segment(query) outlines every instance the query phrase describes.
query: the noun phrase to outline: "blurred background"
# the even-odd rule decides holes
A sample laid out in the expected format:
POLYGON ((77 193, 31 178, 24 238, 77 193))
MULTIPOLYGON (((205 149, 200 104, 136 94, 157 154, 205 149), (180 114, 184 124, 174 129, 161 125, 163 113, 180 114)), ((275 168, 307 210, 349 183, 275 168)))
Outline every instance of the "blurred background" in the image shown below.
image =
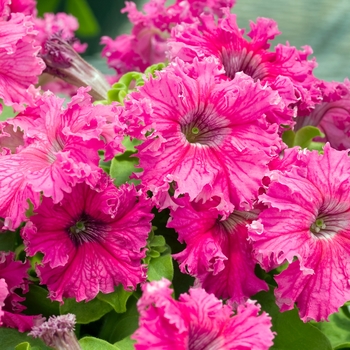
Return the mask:
MULTIPOLYGON (((304 45, 310 45, 318 62, 318 66, 314 72, 317 77, 329 81, 341 81, 350 76, 350 0, 345 0, 237 0, 232 12, 237 14, 238 23, 241 28, 246 28, 246 32, 249 32, 249 20, 255 21, 257 17, 268 17, 276 20, 282 34, 274 40, 271 47, 279 43, 285 44, 287 40, 292 45, 298 48, 304 45)), ((82 42, 87 42, 89 46, 84 55, 88 61, 105 73, 109 72, 105 60, 100 57, 102 47, 99 43, 101 36, 107 35, 113 38, 123 33, 129 33, 131 28, 126 15, 119 13, 124 6, 124 0, 37 0, 39 13, 52 12, 64 12, 69 13, 77 17, 80 25, 77 35, 82 42)), ((135 2, 140 10, 145 0, 136 0, 135 2)))

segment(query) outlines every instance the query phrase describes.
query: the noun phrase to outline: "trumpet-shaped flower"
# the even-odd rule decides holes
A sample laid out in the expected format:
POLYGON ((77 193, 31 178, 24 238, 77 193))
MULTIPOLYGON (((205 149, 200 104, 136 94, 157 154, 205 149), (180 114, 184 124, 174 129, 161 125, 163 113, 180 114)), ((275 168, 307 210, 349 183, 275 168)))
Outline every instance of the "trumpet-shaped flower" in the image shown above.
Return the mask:
POLYGON ((251 78, 242 73, 238 75, 231 81, 220 80, 216 63, 212 59, 187 65, 180 60, 158 74, 157 78, 149 80, 136 93, 132 94, 132 99, 141 103, 148 102, 149 110, 144 112, 145 127, 153 131, 143 144, 137 147, 140 166, 143 170, 141 177, 143 186, 152 191, 156 201, 168 190, 170 182, 176 181, 175 198, 180 194, 189 193, 190 200, 199 199, 206 200, 214 196, 222 198, 221 208, 230 212, 234 206, 238 209, 251 208, 268 163, 280 148, 281 140, 277 133, 277 125, 271 125, 265 121, 265 112, 279 108, 280 98, 276 92, 267 87, 254 82, 251 78))
POLYGON ((261 350, 267 349, 271 346, 274 335, 271 329, 271 318, 264 312, 259 316, 260 307, 249 300, 245 305, 239 305, 235 313, 230 306, 222 304, 213 294, 209 294, 202 289, 190 289, 189 294, 181 294, 178 302, 171 298, 172 291, 169 287, 170 282, 164 279, 152 282, 143 286, 143 294, 138 303, 138 310, 140 314, 139 328, 132 337, 136 340, 135 349, 140 350, 146 350, 150 349, 159 350, 169 350, 202 349, 221 350, 238 349, 261 350))
MULTIPOLYGON (((270 44, 268 40, 273 40, 279 32, 275 21, 267 18, 258 18, 256 23, 251 22, 251 30, 248 34, 252 41, 243 38, 244 30, 237 27, 236 14, 231 14, 229 8, 223 9, 225 16, 216 23, 214 16, 209 14, 202 14, 197 23, 190 24, 182 23, 174 28, 169 43, 169 52, 171 59, 177 57, 187 61, 192 61, 194 57, 201 59, 210 56, 216 57, 225 70, 225 76, 232 80, 238 72, 244 72, 255 80, 277 85, 273 88, 283 92, 285 85, 280 86, 274 82, 278 76, 288 77, 292 81, 294 89, 293 94, 288 93, 293 102, 290 109, 297 105, 300 113, 305 110, 309 110, 320 99, 319 92, 315 85, 317 80, 312 74, 313 69, 316 65, 315 61, 308 61, 307 56, 312 53, 311 47, 305 47, 300 51, 288 45, 277 44, 275 51, 269 51, 270 44)), ((291 112, 286 109, 289 116, 285 117, 284 123, 291 124, 291 112)))
MULTIPOLYGON (((40 192, 47 197, 51 197, 55 203, 62 200, 64 192, 70 192, 75 183, 86 182, 93 186, 97 183, 103 171, 98 167, 100 158, 97 151, 114 142, 115 138, 122 138, 122 126, 117 119, 117 110, 112 106, 92 105, 91 100, 85 89, 81 88, 68 104, 66 109, 62 108, 64 100, 48 94, 37 100, 37 107, 28 108, 10 121, 17 131, 18 126, 23 132, 24 147, 17 154, 11 154, 0 157, 0 185, 1 191, 0 216, 5 218, 5 226, 10 229, 18 227, 21 222, 26 219, 25 212, 29 207, 28 200, 32 202, 34 208, 38 207, 40 192)), ((121 149, 116 147, 115 152, 121 149)), ((108 148, 109 153, 113 152, 108 148)))
POLYGON ((167 226, 175 229, 179 235, 178 239, 186 244, 186 248, 173 257, 180 263, 180 270, 184 273, 188 273, 196 277, 198 284, 209 293, 213 293, 218 298, 229 299, 233 302, 242 303, 259 291, 268 289, 267 284, 256 276, 254 272, 256 263, 252 254, 252 246, 248 240, 247 225, 258 216, 256 212, 233 211, 227 219, 222 219, 216 208, 215 200, 208 201, 204 204, 200 203, 189 202, 187 198, 178 199, 179 208, 171 212, 171 219, 167 226))
POLYGON ((126 184, 117 189, 108 179, 106 184, 101 184, 99 192, 92 189, 87 184, 78 184, 72 189, 72 193, 66 194, 62 201, 56 205, 50 198, 43 198, 43 202, 34 215, 24 228, 23 233, 27 252, 31 257, 39 251, 45 254, 41 264, 36 269, 42 285, 47 285, 50 299, 61 301, 63 297, 74 298, 78 301, 93 299, 100 291, 104 293, 111 293, 117 285, 122 284, 125 289, 135 289, 138 283, 143 282, 146 277, 145 267, 140 260, 145 257, 145 251, 146 241, 151 228, 150 222, 152 218, 150 201, 139 195, 133 186, 126 184))
POLYGON ((275 170, 271 172, 270 177, 271 182, 266 193, 260 196, 261 201, 269 207, 261 212, 257 221, 253 221, 249 234, 254 243, 254 248, 257 257, 265 269, 270 269, 268 262, 272 260, 274 264, 290 263, 286 270, 275 277, 279 287, 274 291, 281 311, 293 309, 295 302, 298 306, 301 319, 305 321, 312 319, 319 321, 325 320, 350 298, 350 286, 349 282, 350 260, 350 183, 349 179, 350 161, 347 151, 336 151, 327 144, 324 148, 324 154, 320 155, 315 151, 306 153, 299 162, 299 166, 290 166, 288 171, 275 170))

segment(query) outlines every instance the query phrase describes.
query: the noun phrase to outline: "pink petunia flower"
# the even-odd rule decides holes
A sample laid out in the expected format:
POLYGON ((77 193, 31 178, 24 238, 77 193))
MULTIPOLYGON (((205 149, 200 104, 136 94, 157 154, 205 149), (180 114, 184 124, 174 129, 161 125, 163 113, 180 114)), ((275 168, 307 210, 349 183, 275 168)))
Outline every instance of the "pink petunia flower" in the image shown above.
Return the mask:
POLYGON ((29 260, 24 263, 20 261, 14 261, 14 253, 10 252, 11 253, 0 252, 0 324, 2 323, 6 327, 15 328, 22 332, 30 330, 33 326, 35 321, 41 319, 41 316, 37 315, 34 316, 21 314, 22 311, 27 308, 19 303, 26 299, 14 292, 21 288, 22 293, 28 292, 28 285, 27 272, 30 267, 29 260))
POLYGON ((280 98, 276 92, 255 82, 243 73, 239 74, 231 81, 220 80, 216 63, 211 59, 200 62, 195 61, 193 65, 188 65, 179 60, 165 70, 158 73, 157 78, 148 80, 136 93, 131 94, 134 103, 148 103, 149 109, 144 112, 144 123, 152 133, 144 143, 137 147, 140 162, 142 185, 153 192, 154 198, 157 202, 168 190, 170 183, 176 181, 175 197, 188 192, 191 200, 207 200, 216 195, 222 199, 220 206, 225 212, 231 212, 234 207, 245 210, 251 208, 268 163, 277 153, 281 145, 281 141, 277 133, 277 125, 271 125, 265 121, 265 112, 279 108, 280 98))
POLYGON ((242 303, 259 291, 268 289, 267 284, 256 276, 254 272, 256 263, 253 257, 251 244, 248 240, 247 226, 252 220, 257 218, 257 212, 234 211, 227 219, 222 219, 216 208, 217 204, 215 200, 208 201, 204 204, 191 202, 191 204, 187 197, 176 200, 180 207, 170 212, 171 218, 167 226, 175 229, 179 235, 178 240, 186 243, 186 248, 181 252, 173 256, 180 264, 180 270, 197 278, 197 283, 209 293, 213 293, 218 298, 229 299, 233 302, 242 303))
POLYGON ((8 20, 12 12, 13 13, 22 13, 25 15, 32 15, 36 14, 36 1, 34 0, 0 0, 0 16, 4 20, 8 20))
POLYGON ((41 251, 44 255, 41 265, 35 267, 41 282, 48 286, 50 299, 61 301, 65 298, 75 298, 78 302, 84 300, 88 301, 94 298, 100 291, 104 293, 111 293, 117 285, 122 284, 125 289, 134 290, 138 284, 146 279, 146 267, 141 263, 141 259, 145 257, 146 240, 151 229, 151 204, 130 185, 126 185, 116 188, 108 179, 106 184, 99 191, 95 191, 85 184, 78 184, 72 189, 72 193, 66 195, 60 203, 56 204, 50 198, 43 198, 42 204, 23 229, 23 235, 28 255, 32 256, 41 251))
POLYGON ((166 0, 151 0, 143 5, 143 12, 137 10, 136 4, 130 1, 126 1, 126 6, 121 13, 128 13, 128 17, 133 26, 132 30, 130 35, 124 34, 117 37, 114 40, 106 36, 102 37, 101 44, 106 45, 102 52, 102 56, 107 58, 108 65, 116 70, 117 74, 123 74, 130 71, 139 71, 143 72, 147 67, 153 64, 166 61, 167 39, 170 36, 171 28, 178 23, 183 22, 192 23, 197 21, 197 16, 204 11, 208 13, 213 13, 221 17, 222 15, 221 7, 233 7, 235 0, 208 0, 204 1, 200 0, 177 0, 175 4, 165 7, 166 0))
POLYGON ((284 84, 276 84, 276 79, 280 76, 289 78, 293 84, 294 92, 288 92, 288 99, 292 99, 292 105, 285 112, 289 114, 289 118, 284 117, 286 124, 291 124, 293 107, 298 106, 300 115, 304 110, 309 111, 320 98, 320 93, 315 85, 317 80, 312 74, 313 68, 317 65, 314 60, 308 61, 306 57, 312 53, 312 48, 305 46, 302 52, 291 46, 279 44, 275 47, 275 51, 269 51, 270 45, 269 41, 274 39, 279 33, 276 22, 267 18, 258 18, 256 23, 250 22, 251 30, 248 34, 252 41, 243 38, 244 30, 237 27, 236 14, 231 14, 228 8, 223 9, 225 16, 216 23, 213 15, 201 14, 198 23, 187 24, 183 23, 173 28, 171 37, 168 41, 170 59, 178 57, 190 63, 196 56, 199 60, 209 56, 216 57, 225 70, 225 76, 229 79, 233 79, 237 72, 243 72, 254 79, 271 84, 275 84, 274 88, 283 92, 285 88, 284 84))
POLYGON ((123 127, 117 119, 117 107, 100 105, 92 106, 91 98, 87 93, 88 89, 81 88, 68 104, 66 109, 62 108, 64 100, 48 94, 37 100, 37 107, 27 109, 9 121, 15 128, 19 127, 23 132, 25 145, 20 152, 0 157, 0 166, 2 170, 0 174, 1 201, 0 206, 0 216, 5 218, 5 226, 10 229, 18 227, 20 222, 26 220, 25 211, 29 208, 28 199, 32 202, 34 209, 38 207, 40 192, 47 197, 51 197, 55 203, 62 200, 64 192, 70 192, 74 185, 81 182, 86 182, 92 186, 96 185, 103 171, 98 167, 100 158, 97 151, 107 147, 108 154, 112 152, 108 145, 112 144, 116 153, 122 150, 121 146, 117 147, 115 139, 121 140, 123 136, 123 127))
POLYGON ((279 265, 289 261, 288 268, 275 277, 279 287, 275 290, 277 303, 282 311, 293 309, 295 302, 298 306, 301 319, 305 322, 312 319, 318 321, 326 320, 330 314, 336 312, 350 297, 350 286, 349 281, 350 261, 348 257, 350 252, 350 184, 349 180, 350 162, 347 151, 336 151, 327 144, 324 148, 324 154, 320 155, 315 151, 305 153, 299 161, 299 166, 289 166, 289 170, 276 170, 271 172, 270 177, 271 182, 266 194, 261 195, 260 200, 269 207, 259 214, 259 219, 252 223, 249 234, 252 239, 257 258, 265 269, 270 269, 269 261, 279 265))
POLYGON ((323 98, 321 103, 316 105, 315 108, 310 115, 303 117, 298 117, 295 129, 298 130, 304 126, 310 125, 318 127, 326 136, 320 141, 329 142, 332 147, 339 150, 344 150, 350 148, 350 83, 347 78, 344 83, 332 82, 327 82, 323 81, 320 85, 323 98))
POLYGON ((34 105, 36 97, 39 93, 33 86, 38 82, 38 77, 45 68, 45 64, 37 55, 40 48, 34 46, 35 42, 35 36, 37 33, 33 28, 33 24, 30 17, 26 17, 21 13, 14 13, 8 21, 0 22, 0 97, 6 105, 11 105, 16 111, 24 109, 24 104, 29 105, 34 105))
POLYGON ((140 315, 139 328, 132 337, 137 341, 134 347, 138 350, 146 350, 150 349, 159 350, 178 349, 176 350, 197 349, 226 350, 232 349, 261 350, 268 349, 273 343, 274 334, 271 330, 271 318, 264 312, 259 316, 260 307, 249 300, 245 305, 239 305, 235 314, 229 305, 225 305, 213 295, 206 292, 202 289, 190 289, 189 294, 181 294, 178 302, 171 298, 172 291, 169 287, 170 282, 164 279, 160 281, 154 281, 143 286, 143 294, 137 304, 140 315))

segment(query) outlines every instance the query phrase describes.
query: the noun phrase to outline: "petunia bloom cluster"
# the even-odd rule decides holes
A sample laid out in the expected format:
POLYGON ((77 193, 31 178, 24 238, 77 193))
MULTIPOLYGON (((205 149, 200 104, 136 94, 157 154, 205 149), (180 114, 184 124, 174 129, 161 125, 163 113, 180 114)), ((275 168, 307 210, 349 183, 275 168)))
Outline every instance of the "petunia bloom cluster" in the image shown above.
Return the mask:
MULTIPOLYGON (((134 3, 127 1, 124 9, 133 25, 130 35, 102 39, 104 46, 102 55, 117 73, 109 81, 117 82, 111 89, 105 78, 77 54, 86 48, 73 38, 78 23, 73 16, 48 14, 38 19, 33 1, 1 1, 0 67, 0 97, 7 108, 12 108, 15 115, 0 123, 0 235, 15 238, 11 249, 0 249, 0 326, 30 331, 36 336, 53 323, 55 329, 58 318, 43 324, 40 315, 23 315, 25 296, 31 283, 42 290, 51 301, 60 302, 62 312, 67 304, 81 305, 107 303, 105 315, 98 309, 99 325, 123 324, 122 313, 138 316, 138 328, 129 331, 137 349, 267 349, 272 346, 278 324, 256 301, 271 293, 281 313, 297 308, 302 321, 325 321, 350 299, 349 271, 350 193, 349 127, 350 113, 349 82, 325 82, 313 76, 316 60, 310 47, 296 48, 287 43, 271 48, 271 41, 280 34, 276 21, 260 17, 251 23, 247 38, 237 24, 233 0, 211 1, 178 0, 169 5, 163 0, 151 0, 140 12, 134 3), (47 73, 79 86, 76 91, 56 80, 47 85, 47 73), (56 91, 68 94, 68 98, 56 97, 56 91)), ((62 319, 72 331, 75 316, 62 319)), ((100 329, 100 334, 113 344, 117 341, 100 329)))

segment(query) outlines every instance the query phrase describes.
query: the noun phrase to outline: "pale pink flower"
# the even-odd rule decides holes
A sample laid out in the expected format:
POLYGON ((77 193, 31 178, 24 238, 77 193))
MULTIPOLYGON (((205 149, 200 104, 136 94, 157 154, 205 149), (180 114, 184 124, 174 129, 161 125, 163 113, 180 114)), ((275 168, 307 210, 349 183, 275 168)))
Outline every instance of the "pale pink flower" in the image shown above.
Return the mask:
POLYGON ((99 191, 95 191, 85 184, 78 184, 72 189, 72 193, 66 195, 60 203, 56 204, 49 198, 44 198, 41 205, 23 229, 23 235, 25 242, 27 254, 31 257, 40 251, 44 254, 41 264, 35 268, 42 284, 48 285, 50 299, 61 301, 65 298, 75 298, 78 302, 84 300, 88 301, 96 297, 99 292, 111 293, 117 285, 122 284, 125 289, 134 290, 138 284, 146 279, 146 266, 142 264, 141 259, 145 257, 145 251, 146 241, 151 228, 150 222, 152 218, 150 201, 138 193, 132 185, 126 185, 116 188, 108 179, 106 184, 102 185, 99 191))
POLYGON ((172 299, 171 295, 172 291, 169 287, 170 281, 163 279, 159 281, 154 281, 143 286, 143 294, 137 305, 140 316, 138 329, 131 337, 136 340, 135 349, 140 350, 171 350, 176 348, 177 350, 198 349, 225 350, 233 349, 258 350, 268 349, 273 343, 274 334, 271 330, 271 318, 264 312, 259 316, 260 306, 250 301, 243 305, 239 305, 235 313, 230 306, 225 305, 212 294, 208 294, 201 288, 189 290, 189 294, 181 294, 178 301, 172 299))
POLYGON ((293 309, 296 302, 301 319, 305 322, 312 319, 318 321, 327 320, 329 315, 337 311, 350 297, 349 273, 350 269, 350 230, 350 184, 349 180, 350 162, 347 151, 336 151, 326 144, 323 156, 314 151, 305 153, 299 162, 303 162, 303 166, 290 166, 289 170, 275 170, 269 175, 271 181, 266 194, 261 195, 260 200, 269 207, 261 212, 257 221, 253 221, 249 234, 252 240, 257 258, 265 269, 270 269, 269 261, 279 265, 289 261, 288 268, 275 277, 278 287, 275 291, 277 303, 282 311, 293 309))
POLYGON ((218 298, 230 299, 234 303, 242 303, 259 291, 268 289, 267 284, 256 276, 254 272, 256 263, 252 253, 252 246, 248 239, 247 226, 252 220, 257 218, 257 212, 235 211, 224 220, 216 209, 217 204, 215 200, 208 201, 204 204, 191 202, 186 197, 177 200, 178 208, 170 212, 171 218, 167 226, 175 229, 178 234, 178 240, 186 244, 186 248, 181 252, 173 256, 180 264, 180 270, 197 278, 197 283, 209 293, 213 293, 218 298))
POLYGON ((140 166, 144 171, 140 176, 143 186, 152 191, 156 202, 168 189, 171 182, 176 181, 175 197, 188 192, 191 200, 207 200, 214 196, 221 198, 220 208, 230 213, 234 207, 245 210, 251 208, 269 161, 277 154, 281 144, 277 131, 277 125, 271 125, 265 121, 265 113, 279 107, 280 99, 277 92, 257 83, 243 73, 239 74, 231 81, 224 81, 219 78, 216 63, 210 60, 187 65, 179 60, 157 74, 157 78, 152 78, 136 92, 130 95, 133 102, 148 103, 149 109, 144 112, 144 123, 151 133, 143 144, 137 147, 140 166))
POLYGON ((10 229, 18 227, 20 223, 26 219, 25 212, 29 207, 27 200, 31 201, 35 209, 39 203, 40 193, 47 197, 51 197, 55 203, 62 200, 64 192, 70 192, 74 185, 81 182, 86 182, 93 186, 97 183, 103 171, 98 167, 100 159, 98 152, 106 147, 110 158, 112 150, 108 147, 112 144, 116 153, 122 149, 115 140, 121 140, 123 133, 123 127, 117 119, 117 107, 99 105, 93 106, 86 89, 81 88, 68 104, 66 108, 62 108, 64 100, 48 94, 37 100, 37 107, 28 108, 10 121, 14 128, 18 127, 23 131, 25 145, 20 152, 0 157, 0 186, 1 190, 0 216, 5 218, 5 226, 10 229))
MULTIPOLYGON (((288 93, 288 98, 292 103, 289 109, 293 110, 294 106, 298 106, 300 115, 304 110, 309 110, 320 99, 319 92, 315 85, 317 79, 311 74, 316 64, 314 60, 308 61, 306 57, 312 53, 311 47, 304 46, 302 52, 291 46, 279 44, 275 47, 275 51, 269 51, 270 45, 269 41, 274 39, 279 33, 276 22, 267 18, 258 18, 256 23, 250 22, 251 30, 248 34, 250 41, 244 38, 244 30, 238 27, 236 21, 236 15, 230 13, 229 8, 224 8, 225 17, 216 21, 213 15, 201 14, 198 23, 187 24, 183 23, 173 28, 171 37, 168 41, 170 59, 178 57, 186 61, 192 61, 194 57, 201 59, 210 56, 216 57, 225 70, 225 76, 229 79, 233 79, 237 72, 244 72, 255 80, 277 85, 273 89, 285 89, 284 85, 276 84, 275 81, 278 76, 288 77, 293 84, 294 91, 288 93)), ((286 110, 290 117, 284 117, 289 125, 293 112, 286 110)))
POLYGON ((9 105, 18 110, 24 109, 24 104, 29 105, 33 105, 38 92, 33 85, 38 82, 38 77, 46 67, 43 62, 37 55, 40 48, 34 46, 36 32, 33 28, 33 24, 30 17, 26 17, 21 13, 14 13, 8 21, 0 22, 0 97, 6 105, 9 105))

